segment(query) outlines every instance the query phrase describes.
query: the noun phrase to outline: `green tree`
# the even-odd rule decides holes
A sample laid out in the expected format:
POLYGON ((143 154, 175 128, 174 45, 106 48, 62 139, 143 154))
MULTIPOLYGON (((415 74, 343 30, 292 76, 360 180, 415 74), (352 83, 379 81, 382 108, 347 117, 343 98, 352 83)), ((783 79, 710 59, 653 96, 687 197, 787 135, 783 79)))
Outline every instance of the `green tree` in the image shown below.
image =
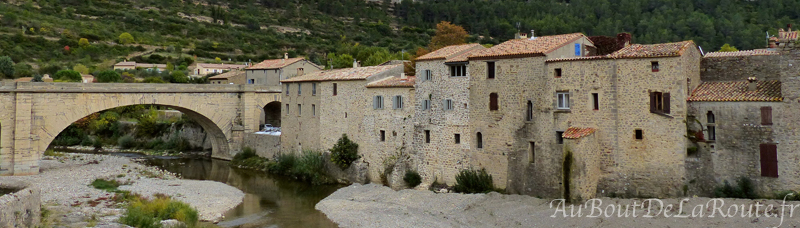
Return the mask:
POLYGON ((14 63, 12 59, 8 56, 4 56, 0 57, 0 73, 2 77, 7 78, 13 78, 15 71, 14 63))
POLYGON ((76 71, 72 70, 61 70, 56 73, 53 77, 54 80, 57 80, 63 82, 80 82, 82 81, 82 77, 80 73, 76 71))
POLYGON ((84 38, 80 38, 78 43, 80 47, 86 47, 90 45, 90 44, 88 40, 89 39, 84 38))
POLYGON ((171 72, 172 71, 174 70, 174 65, 171 63, 167 63, 166 66, 166 70, 171 72))
POLYGON ((217 57, 215 59, 215 63, 221 63, 222 62, 221 58, 217 57))
POLYGON ((148 77, 143 80, 143 83, 167 83, 161 79, 162 78, 154 77, 148 77))
POLYGON ((739 50, 735 47, 730 45, 730 44, 727 43, 723 45, 719 51, 720 52, 734 52, 739 50))
POLYGON ((134 38, 130 33, 126 32, 123 32, 119 37, 119 42, 124 45, 126 45, 134 42, 134 38))
POLYGON ((186 83, 190 80, 189 79, 182 71, 174 71, 171 75, 171 82, 176 83, 186 83))
POLYGON ((97 81, 101 83, 105 83, 120 82, 121 80, 121 75, 117 72, 113 70, 107 70, 99 73, 97 77, 97 81))
POLYGON ((32 79, 31 82, 43 82, 42 75, 38 74, 35 74, 32 79))
POLYGON ((360 157, 357 152, 358 150, 358 144, 350 140, 344 133, 334 146, 330 149, 331 155, 331 161, 335 164, 342 169, 346 169, 355 161, 360 157))
POLYGON ((90 70, 89 69, 89 68, 82 64, 76 64, 73 68, 73 70, 78 72, 82 74, 88 74, 90 70))

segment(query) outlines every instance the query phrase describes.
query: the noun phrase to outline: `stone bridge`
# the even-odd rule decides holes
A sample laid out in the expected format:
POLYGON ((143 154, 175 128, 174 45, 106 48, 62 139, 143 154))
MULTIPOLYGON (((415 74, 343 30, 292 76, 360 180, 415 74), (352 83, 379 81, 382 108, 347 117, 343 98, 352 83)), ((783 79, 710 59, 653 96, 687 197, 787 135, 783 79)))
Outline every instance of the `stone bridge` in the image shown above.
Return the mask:
POLYGON ((0 86, 0 175, 30 175, 39 173, 40 158, 53 140, 60 132, 74 122, 93 113, 117 107, 133 105, 148 104, 164 106, 180 111, 201 125, 207 133, 212 143, 212 158, 229 159, 238 152, 245 134, 258 131, 260 122, 264 117, 265 107, 278 107, 274 111, 280 112, 280 88, 251 85, 188 85, 166 84, 144 84, 134 83, 128 84, 38 83, 3 82, 0 86))

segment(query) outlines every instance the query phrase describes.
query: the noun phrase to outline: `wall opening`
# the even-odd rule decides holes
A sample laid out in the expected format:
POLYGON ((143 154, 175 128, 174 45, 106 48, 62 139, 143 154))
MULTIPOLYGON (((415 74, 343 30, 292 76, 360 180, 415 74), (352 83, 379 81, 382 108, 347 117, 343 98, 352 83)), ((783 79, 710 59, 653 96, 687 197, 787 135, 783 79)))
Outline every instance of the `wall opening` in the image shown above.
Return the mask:
POLYGON ((430 143, 430 130, 426 130, 424 131, 425 135, 425 143, 430 143))
POLYGON ((529 163, 535 163, 535 143, 533 142, 529 142, 529 154, 528 159, 529 157, 529 163))
POLYGON ((273 101, 275 102, 271 102, 264 106, 262 116, 262 120, 261 122, 262 128, 264 124, 269 124, 274 127, 280 127, 281 125, 281 103, 277 101, 273 101))
POLYGON ((482 133, 478 132, 476 135, 476 147, 479 148, 483 148, 483 146, 482 133))

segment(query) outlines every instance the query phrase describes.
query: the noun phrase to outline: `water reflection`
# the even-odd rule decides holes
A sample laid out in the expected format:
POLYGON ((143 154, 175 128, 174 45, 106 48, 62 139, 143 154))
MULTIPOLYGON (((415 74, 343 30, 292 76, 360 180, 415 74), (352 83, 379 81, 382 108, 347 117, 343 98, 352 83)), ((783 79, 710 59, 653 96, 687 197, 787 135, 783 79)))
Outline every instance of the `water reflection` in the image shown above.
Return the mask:
POLYGON ((226 161, 211 159, 182 159, 149 159, 149 163, 171 172, 180 174, 183 178, 199 180, 210 180, 224 183, 239 189, 246 193, 243 203, 225 213, 226 219, 217 225, 225 227, 284 227, 288 228, 333 227, 338 227, 322 213, 314 209, 315 204, 342 186, 315 186, 297 181, 281 176, 271 175, 253 171, 231 168, 226 161))

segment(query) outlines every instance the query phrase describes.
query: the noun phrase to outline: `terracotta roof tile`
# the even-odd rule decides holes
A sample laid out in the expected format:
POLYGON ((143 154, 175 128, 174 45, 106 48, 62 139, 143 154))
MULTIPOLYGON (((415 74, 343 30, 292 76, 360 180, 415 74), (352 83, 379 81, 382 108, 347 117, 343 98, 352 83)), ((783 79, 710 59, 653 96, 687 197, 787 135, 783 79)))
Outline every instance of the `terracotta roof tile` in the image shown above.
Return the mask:
POLYGON ((136 62, 129 62, 125 61, 127 62, 120 62, 114 65, 117 66, 135 66, 136 64, 136 62))
POLYGON ((304 60, 304 58, 289 58, 287 59, 275 59, 265 60, 259 63, 247 68, 251 70, 256 69, 278 69, 299 61, 304 60))
POLYGON ((444 47, 424 55, 416 58, 416 61, 435 60, 440 59, 444 59, 452 57, 452 56, 469 49, 481 45, 476 43, 471 44, 453 45, 444 47))
POLYGON ((573 33, 571 34, 567 34, 537 37, 534 39, 513 39, 494 46, 490 48, 479 51, 469 56, 469 59, 492 59, 492 58, 509 56, 516 57, 541 56, 559 48, 568 43, 586 36, 581 33, 573 33))
POLYGON ((590 60, 605 59, 609 59, 608 55, 604 55, 600 56, 590 56, 576 57, 558 58, 546 60, 545 62, 554 62, 571 61, 590 60))
POLYGON ((775 50, 761 49, 757 49, 755 50, 749 50, 729 52, 712 52, 708 53, 704 56, 705 58, 724 57, 731 57, 748 56, 752 56, 775 55, 780 55, 780 52, 774 51, 775 50))
POLYGON ((414 87, 415 81, 415 77, 413 76, 407 76, 407 78, 405 79, 400 79, 400 77, 389 77, 367 84, 366 88, 381 88, 404 87, 414 87))
POLYGON ((246 65, 232 64, 219 64, 201 63, 196 64, 200 67, 208 68, 225 69, 243 69, 247 66, 246 65))
POLYGON ((596 129, 592 128, 587 128, 569 127, 562 135, 563 138, 568 139, 576 139, 590 135, 596 131, 596 129))
POLYGON ((467 51, 459 55, 452 57, 446 61, 444 61, 448 63, 455 62, 466 62, 468 61, 468 57, 472 54, 484 49, 486 48, 477 48, 479 49, 475 49, 467 51))
POLYGON ((338 69, 314 72, 283 80, 280 82, 292 82, 315 81, 332 81, 355 80, 363 80, 373 75, 396 68, 403 68, 403 65, 389 65, 387 66, 373 66, 369 67, 347 68, 338 69))
POLYGON ((778 37, 781 42, 785 42, 794 41, 798 39, 798 30, 792 31, 786 31, 782 29, 780 29, 778 35, 778 37))
POLYGON ((642 58, 665 57, 672 57, 681 56, 686 49, 694 44, 693 41, 681 41, 683 42, 666 43, 645 45, 637 44, 633 44, 615 52, 609 55, 610 57, 615 58, 642 58))
POLYGON ((166 64, 157 64, 141 63, 137 63, 136 66, 136 68, 166 68, 166 64))
POLYGON ((227 79, 241 74, 245 74, 245 71, 230 71, 228 72, 210 77, 209 76, 209 80, 227 79))
POLYGON ((777 80, 771 80, 767 81, 757 81, 757 89, 754 91, 747 91, 748 83, 750 82, 744 81, 707 82, 704 82, 693 91, 692 96, 687 99, 689 101, 708 101, 717 102, 740 101, 782 101, 783 99, 781 91, 781 82, 777 80))

